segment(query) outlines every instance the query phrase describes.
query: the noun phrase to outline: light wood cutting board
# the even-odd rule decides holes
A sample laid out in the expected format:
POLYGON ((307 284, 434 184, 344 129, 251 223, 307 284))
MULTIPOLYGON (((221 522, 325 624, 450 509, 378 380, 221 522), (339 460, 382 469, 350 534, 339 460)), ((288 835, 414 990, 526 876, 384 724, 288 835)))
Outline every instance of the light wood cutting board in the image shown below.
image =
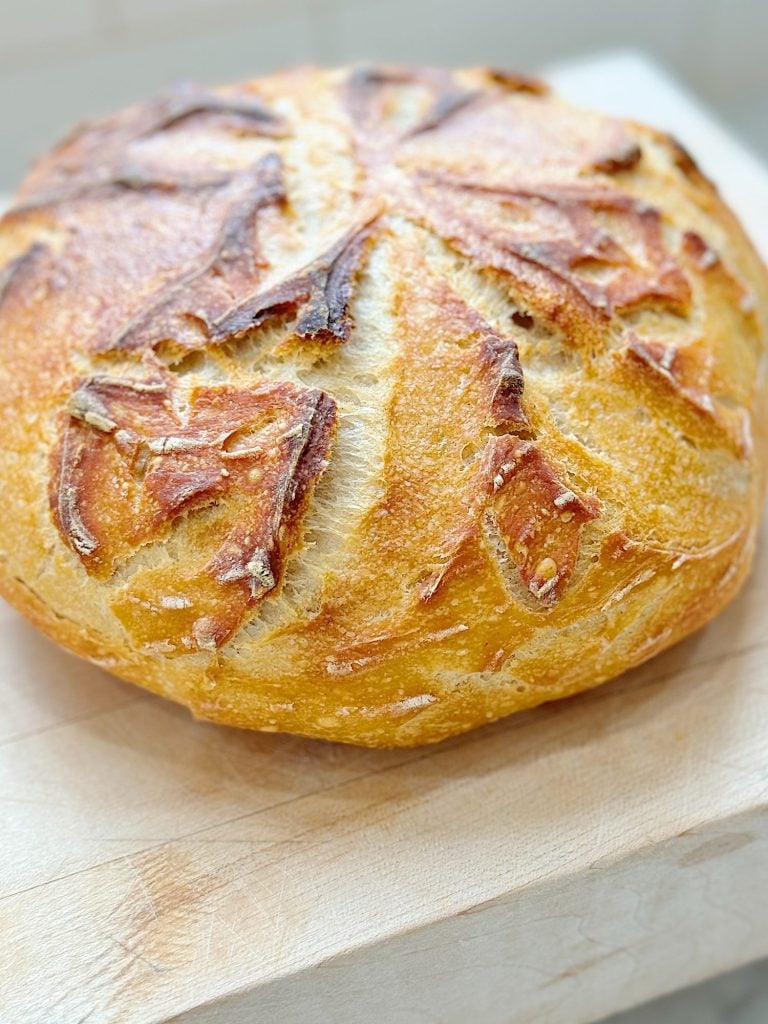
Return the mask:
MULTIPOLYGON (((578 1024, 768 953, 768 544, 765 537, 751 584, 711 627, 656 660, 593 693, 522 715, 434 748, 394 752, 365 751, 277 736, 240 733, 194 722, 185 711, 121 683, 53 648, 5 606, 0 618, 0 1024, 141 1024, 172 1020, 190 1024, 578 1024)), ((768 254, 768 174, 675 86, 636 56, 613 56, 561 69, 552 77, 574 100, 671 127, 716 178, 768 254)))

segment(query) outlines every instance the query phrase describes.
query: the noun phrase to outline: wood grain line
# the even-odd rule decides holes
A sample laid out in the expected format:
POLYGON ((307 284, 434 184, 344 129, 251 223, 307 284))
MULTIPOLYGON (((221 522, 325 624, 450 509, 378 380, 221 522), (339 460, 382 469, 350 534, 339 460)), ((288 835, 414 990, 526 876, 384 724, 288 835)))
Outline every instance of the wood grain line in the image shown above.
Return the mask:
POLYGON ((321 795, 337 791, 375 776, 382 775, 408 765, 422 761, 454 748, 458 745, 479 741, 481 737, 475 732, 462 736, 426 750, 412 751, 412 756, 381 768, 375 768, 327 787, 321 787, 284 800, 273 803, 254 810, 209 824, 200 828, 180 834, 172 839, 166 840, 138 849, 127 854, 97 862, 72 872, 65 873, 29 887, 12 891, 0 896, 0 903, 25 894, 110 865, 128 861, 135 856, 164 848, 219 828, 223 828, 235 823, 321 795))
POLYGON ((60 728, 78 724, 107 714, 124 709, 138 703, 148 703, 157 699, 153 693, 139 693, 127 699, 109 707, 103 707, 91 712, 47 724, 36 729, 26 731, 0 740, 0 748, 53 731, 60 728))

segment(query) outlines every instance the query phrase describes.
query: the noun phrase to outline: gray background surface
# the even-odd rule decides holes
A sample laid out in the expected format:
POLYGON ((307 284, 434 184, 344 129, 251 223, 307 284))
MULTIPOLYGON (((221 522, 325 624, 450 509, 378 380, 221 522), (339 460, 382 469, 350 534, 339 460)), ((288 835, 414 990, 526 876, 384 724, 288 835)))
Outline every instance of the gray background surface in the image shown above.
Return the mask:
POLYGON ((4 120, 0 153, 0 192, 11 190, 30 161, 78 121, 151 94, 169 82, 187 77, 211 83, 259 74, 286 64, 313 62, 322 64, 371 58, 456 64, 490 63, 523 69, 537 68, 557 60, 615 47, 644 50, 682 79, 758 150, 768 157, 768 61, 764 52, 768 35, 768 2, 760 0, 579 0, 343 0, 0 0, 0 109, 4 120))

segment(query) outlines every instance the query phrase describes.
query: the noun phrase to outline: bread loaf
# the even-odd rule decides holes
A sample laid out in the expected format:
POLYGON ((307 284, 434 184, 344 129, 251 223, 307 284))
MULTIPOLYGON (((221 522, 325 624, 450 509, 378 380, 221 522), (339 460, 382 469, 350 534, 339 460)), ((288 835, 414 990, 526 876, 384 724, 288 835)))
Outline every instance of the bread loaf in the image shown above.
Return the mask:
POLYGON ((215 722, 381 746, 427 743, 608 680, 699 628, 734 596, 750 566, 765 483, 767 282, 764 266, 715 189, 677 142, 653 129, 570 108, 537 80, 500 71, 362 67, 330 71, 300 69, 213 92, 188 85, 77 131, 33 168, 0 226, 0 477, 5 503, 0 533, 0 590, 11 603, 62 646, 215 722))

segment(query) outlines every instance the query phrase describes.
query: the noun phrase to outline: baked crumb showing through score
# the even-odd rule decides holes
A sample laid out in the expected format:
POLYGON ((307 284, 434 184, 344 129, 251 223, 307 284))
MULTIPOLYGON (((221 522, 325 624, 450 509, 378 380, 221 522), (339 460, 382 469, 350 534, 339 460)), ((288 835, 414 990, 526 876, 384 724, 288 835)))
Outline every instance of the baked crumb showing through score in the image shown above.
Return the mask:
MULTIPOLYGON (((663 460, 640 476, 652 426, 660 451, 673 450, 693 508, 725 476, 734 494, 749 488, 754 382, 724 371, 727 352, 710 333, 712 296, 731 296, 733 334, 746 352, 761 345, 755 298, 733 270, 728 238, 696 203, 699 171, 651 132, 559 106, 538 81, 504 72, 365 67, 315 78, 317 96, 298 73, 285 84, 208 92, 189 85, 75 134, 32 177, 10 217, 21 223, 44 215, 67 231, 91 231, 97 254, 107 212, 141 224, 158 245, 134 294, 120 294, 72 355, 73 374, 51 461, 50 505, 60 536, 84 571, 100 582, 131 649, 169 658, 205 657, 211 691, 223 664, 279 639, 306 672, 318 670, 332 687, 375 670, 406 673, 415 650, 435 672, 483 679, 505 671, 528 694, 520 665, 543 644, 548 623, 591 602, 607 563, 616 571, 612 589, 600 597, 601 615, 662 584, 707 548, 705 526, 691 526, 691 550, 675 549, 677 507, 663 497, 663 460), (516 611, 519 636, 482 645, 469 617, 485 604, 516 611), (662 192, 673 181, 685 216, 669 215, 662 192), (173 236, 185 219, 198 225, 194 237, 173 236), (462 594, 469 578, 478 595, 462 594)), ((416 679, 386 702, 342 700, 333 718, 412 719, 433 714, 441 698, 416 679)), ((0 271, 0 311, 16 307, 41 276, 40 265, 72 257, 34 242, 0 271)), ((296 713, 295 701, 274 699, 272 725, 296 713)), ((624 623, 614 642, 629 644, 633 628, 624 623)), ((276 673, 288 677, 291 665, 275 656, 276 673)), ((211 692, 205 708, 221 710, 211 692)))

